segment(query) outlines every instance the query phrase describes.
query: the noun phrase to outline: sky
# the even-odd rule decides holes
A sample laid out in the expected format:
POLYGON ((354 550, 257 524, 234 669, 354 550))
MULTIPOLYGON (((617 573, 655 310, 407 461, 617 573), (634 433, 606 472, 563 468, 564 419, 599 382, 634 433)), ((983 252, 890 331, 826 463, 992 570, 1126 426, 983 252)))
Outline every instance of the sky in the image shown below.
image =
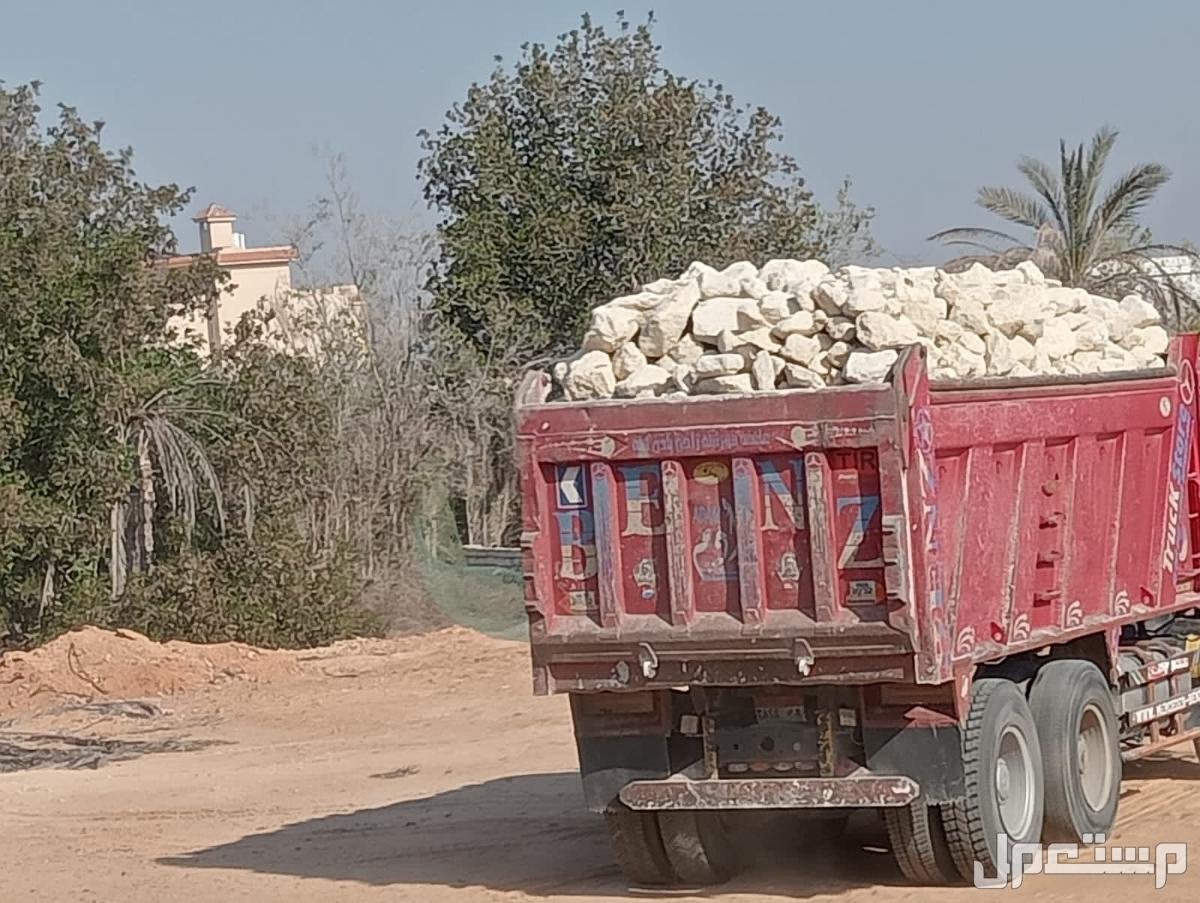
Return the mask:
MULTIPOLYGON (((1110 164, 1113 174, 1151 159, 1167 165, 1175 175, 1144 216, 1159 241, 1200 240, 1200 118, 1189 101, 1198 80, 1196 50, 1200 43, 1200 3, 1109 0, 971 2, 934 0, 723 3, 701 0, 633 4, 551 0, 388 2, 381 0, 245 0, 212 4, 158 0, 11 2, 0 13, 0 80, 9 86, 40 79, 45 103, 69 102, 89 119, 104 119, 109 142, 133 146, 138 174, 149 181, 195 186, 194 208, 213 201, 234 209, 250 246, 280 240, 284 222, 301 215, 323 188, 323 152, 343 153, 365 208, 418 226, 432 222, 416 178, 419 128, 435 129, 471 83, 490 74, 496 54, 513 61, 526 41, 551 42, 588 10, 600 23, 614 22, 617 8, 638 22, 653 8, 664 64, 680 75, 719 80, 740 102, 765 106, 783 119, 783 150, 793 155, 819 198, 830 199, 844 176, 852 180, 854 201, 876 208, 874 232, 886 262, 910 264, 943 261, 948 253, 925 239, 931 232, 954 225, 999 225, 973 202, 980 184, 1018 185, 1015 163, 1025 153, 1056 161, 1060 137, 1078 144, 1105 123, 1121 130, 1110 164)), ((184 218, 177 226, 183 250, 196 248, 194 226, 184 218)))

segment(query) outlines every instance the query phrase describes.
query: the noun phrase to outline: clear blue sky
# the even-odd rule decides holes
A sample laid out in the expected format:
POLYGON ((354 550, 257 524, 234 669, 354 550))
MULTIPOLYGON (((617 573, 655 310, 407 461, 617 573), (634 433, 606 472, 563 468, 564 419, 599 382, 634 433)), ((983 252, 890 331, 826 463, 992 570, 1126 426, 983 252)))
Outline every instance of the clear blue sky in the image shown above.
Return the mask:
MULTIPOLYGON (((525 40, 551 41, 587 10, 604 23, 621 7, 636 21, 653 7, 666 64, 682 75, 716 78, 744 102, 764 105, 784 118, 785 144, 820 195, 828 196, 845 174, 853 178, 855 199, 877 208, 876 235, 886 250, 906 261, 943 259, 923 237, 942 227, 991 221, 972 201, 979 184, 1017 182, 1013 164, 1022 153, 1054 158, 1060 136, 1079 142, 1107 121, 1120 129, 1113 170, 1153 158, 1176 174, 1146 217, 1160 240, 1200 239, 1200 118, 1193 98, 1200 33, 1200 3, 1097 0, 1070 2, 884 2, 686 2, 577 4, 555 0, 498 3, 281 0, 207 3, 166 0, 8 2, 0 16, 0 79, 10 85, 40 78, 46 102, 66 101, 107 122, 110 141, 133 145, 141 175, 197 187, 196 206, 213 200, 235 209, 252 245, 278 238, 278 219, 301 212, 321 187, 322 169, 314 147, 345 152, 361 195, 380 213, 427 221, 415 176, 418 128, 435 126, 472 80, 487 76, 495 53, 513 59, 525 40)), ((194 246, 191 223, 184 223, 183 246, 194 246)))

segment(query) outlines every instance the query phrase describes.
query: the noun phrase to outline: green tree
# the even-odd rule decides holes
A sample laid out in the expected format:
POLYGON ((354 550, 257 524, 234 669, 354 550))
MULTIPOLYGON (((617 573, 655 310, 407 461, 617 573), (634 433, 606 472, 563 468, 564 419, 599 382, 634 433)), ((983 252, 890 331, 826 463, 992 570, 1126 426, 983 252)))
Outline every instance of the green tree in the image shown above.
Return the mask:
POLYGON ((621 15, 614 34, 584 16, 580 27, 561 36, 554 47, 527 43, 513 68, 498 63, 488 82, 473 84, 436 132, 422 134, 426 156, 420 164, 427 202, 443 215, 438 227, 441 255, 430 282, 435 311, 482 355, 532 357, 561 351, 576 344, 592 306, 655 278, 679 272, 696 258, 717 265, 745 258, 761 260, 774 256, 841 258, 868 248, 870 211, 853 207, 844 188, 833 211, 822 210, 807 188, 794 159, 778 150, 781 121, 765 109, 742 107, 718 84, 687 79, 664 68, 652 35, 653 18, 635 28, 621 15))
POLYGON ((35 631, 60 593, 105 578, 114 525, 112 510, 138 482, 136 442, 130 443, 129 414, 161 387, 161 370, 148 362, 174 346, 170 322, 209 303, 221 287, 219 273, 209 260, 171 269, 150 265, 175 249, 174 238, 163 220, 182 211, 189 195, 176 185, 152 186, 136 180, 129 148, 111 153, 101 143, 102 122, 85 122, 72 107, 61 106, 54 124, 41 126, 36 84, 0 91, 0 358, 0 602, 15 630, 35 631))
POLYGON ((980 206, 1030 233, 1024 237, 994 228, 956 227, 934 234, 931 238, 969 251, 946 265, 952 270, 979 261, 995 267, 1010 267, 1023 260, 1031 260, 1050 277, 1097 294, 1119 296, 1132 291, 1154 300, 1164 313, 1173 314, 1178 323, 1194 303, 1184 283, 1162 265, 1161 256, 1191 254, 1186 248, 1154 243, 1149 230, 1139 221, 1142 211, 1171 176, 1167 168, 1155 162, 1137 165, 1104 188, 1104 170, 1118 133, 1107 126, 1097 132, 1086 149, 1082 143, 1073 149, 1061 140, 1058 169, 1033 157, 1024 157, 1017 165, 1033 192, 1003 187, 981 187, 976 201, 980 206))
POLYGON ((275 342, 265 316, 247 315, 228 353, 213 362, 172 325, 212 305, 225 280, 212 259, 200 258, 185 266, 162 266, 176 245, 165 219, 182 211, 190 194, 174 185, 150 186, 136 180, 129 149, 111 152, 101 142, 102 124, 85 122, 71 107, 61 107, 54 123, 42 126, 36 85, 0 91, 0 633, 34 641, 83 622, 136 626, 157 637, 246 640, 271 644, 307 644, 378 628, 378 621, 361 604, 363 584, 353 543, 311 516, 328 496, 322 463, 337 455, 337 410, 331 405, 321 357, 290 353, 275 342))
POLYGON ((793 158, 780 150, 781 121, 765 109, 742 106, 719 84, 685 78, 666 69, 652 35, 653 18, 635 27, 621 14, 612 33, 584 16, 579 27, 559 37, 553 47, 527 43, 511 68, 499 61, 487 82, 472 84, 435 132, 421 132, 426 155, 418 166, 427 202, 440 213, 438 253, 428 282, 434 327, 427 351, 447 378, 432 396, 451 456, 447 485, 465 515, 467 540, 487 544, 515 542, 517 493, 511 458, 510 399, 522 367, 551 359, 577 346, 592 307, 662 276, 677 274, 697 259, 716 265, 781 256, 823 258, 833 262, 872 251, 869 229, 872 211, 853 206, 844 184, 831 210, 816 203, 793 158))

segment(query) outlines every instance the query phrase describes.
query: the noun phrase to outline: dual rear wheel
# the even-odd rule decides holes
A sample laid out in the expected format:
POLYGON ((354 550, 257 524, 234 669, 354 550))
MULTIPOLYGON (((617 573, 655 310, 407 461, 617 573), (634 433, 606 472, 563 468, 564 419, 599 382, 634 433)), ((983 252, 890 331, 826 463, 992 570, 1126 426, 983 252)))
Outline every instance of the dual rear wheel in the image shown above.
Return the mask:
POLYGON ((1001 845, 1047 841, 1081 841, 1084 834, 1104 833, 1113 825, 1118 801, 1121 769, 1116 718, 1108 683, 1093 663, 1075 660, 1046 662, 1030 685, 1028 700, 1016 682, 993 678, 976 681, 962 735, 965 793, 963 799, 935 807, 919 803, 884 814, 897 866, 910 881, 923 884, 972 881, 978 868, 988 878, 996 875, 1001 845))
MULTIPOLYGON (((1018 683, 996 677, 976 680, 962 732, 962 755, 965 783, 963 799, 933 806, 919 800, 910 806, 883 810, 894 858, 905 877, 919 885, 971 882, 979 869, 988 878, 996 875, 1002 845, 1048 841, 1082 841, 1085 834, 1107 833, 1116 815, 1121 773, 1117 722, 1108 682, 1094 664, 1078 660, 1047 661, 1029 686, 1028 699, 1018 683)), ((704 811, 639 812, 614 803, 606 817, 615 857, 630 883, 646 887, 679 885, 702 886, 726 882, 740 870, 735 849, 720 812, 704 811)))
POLYGON ((655 812, 636 811, 615 803, 605 815, 615 858, 626 878, 633 884, 645 888, 677 885, 706 886, 724 883, 734 876, 740 868, 735 848, 719 812, 687 810, 655 812))

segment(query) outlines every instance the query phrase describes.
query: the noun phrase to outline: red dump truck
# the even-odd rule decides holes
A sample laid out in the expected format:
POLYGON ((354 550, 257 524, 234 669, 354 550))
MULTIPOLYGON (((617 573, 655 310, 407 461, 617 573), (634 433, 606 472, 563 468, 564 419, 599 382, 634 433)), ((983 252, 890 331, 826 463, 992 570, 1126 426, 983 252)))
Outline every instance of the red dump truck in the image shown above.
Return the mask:
POLYGON ((1200 736, 1199 624, 1188 618, 1200 604, 1200 462, 1196 399, 1197 336, 1173 338, 1167 366, 1158 370, 1096 376, 929 382, 923 348, 904 351, 885 384, 694 399, 548 403, 547 377, 530 373, 517 395, 516 418, 523 501, 523 565, 536 694, 569 693, 586 803, 606 816, 616 858, 630 880, 641 885, 715 884, 735 872, 728 813, 745 809, 880 810, 899 866, 909 879, 927 884, 971 880, 976 863, 993 876, 1007 843, 1081 839, 1108 830, 1116 814, 1123 762, 1200 736))

